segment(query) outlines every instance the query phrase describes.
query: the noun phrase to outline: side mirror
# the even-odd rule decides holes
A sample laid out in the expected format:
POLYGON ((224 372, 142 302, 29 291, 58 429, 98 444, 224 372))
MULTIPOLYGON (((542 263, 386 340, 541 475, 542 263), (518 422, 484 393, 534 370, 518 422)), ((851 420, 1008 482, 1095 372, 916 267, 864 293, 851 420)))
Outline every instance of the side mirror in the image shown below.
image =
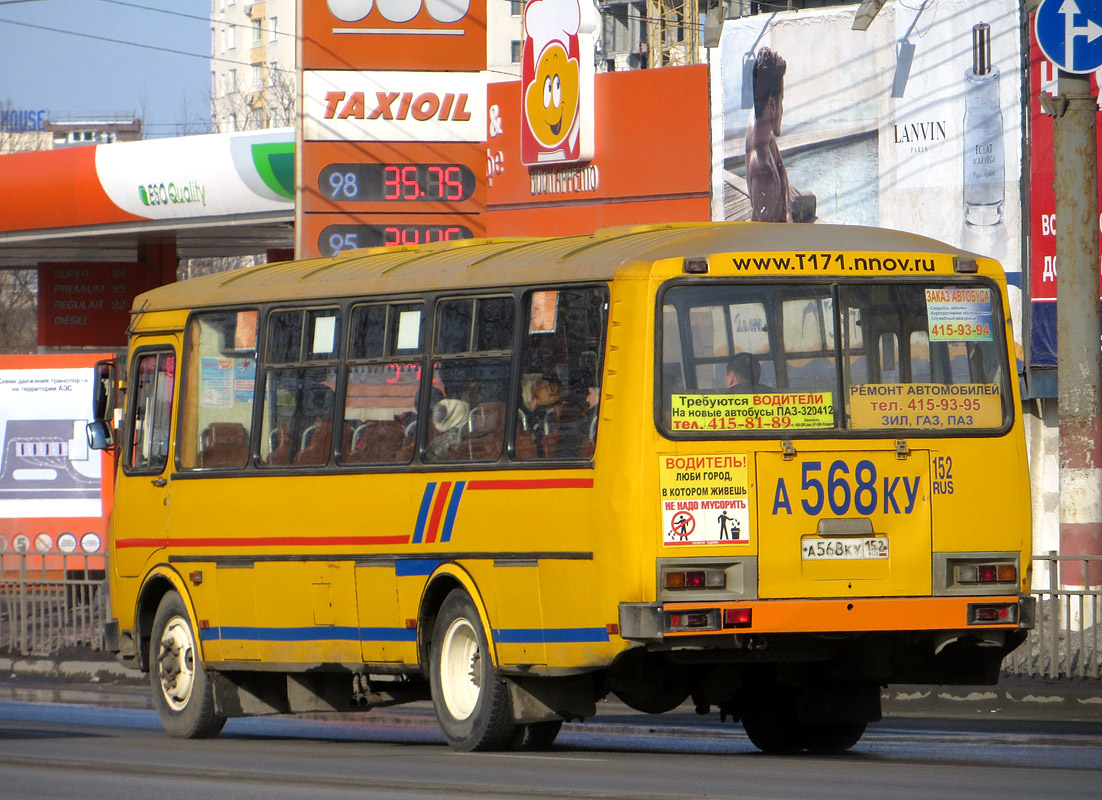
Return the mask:
POLYGON ((94 369, 92 409, 92 421, 87 426, 87 434, 89 447, 97 450, 114 448, 114 430, 112 426, 117 398, 117 364, 113 359, 96 362, 94 369))
POLYGON ((86 432, 89 448, 95 450, 100 450, 111 449, 114 445, 114 437, 112 428, 105 420, 96 420, 87 424, 86 428, 86 432))

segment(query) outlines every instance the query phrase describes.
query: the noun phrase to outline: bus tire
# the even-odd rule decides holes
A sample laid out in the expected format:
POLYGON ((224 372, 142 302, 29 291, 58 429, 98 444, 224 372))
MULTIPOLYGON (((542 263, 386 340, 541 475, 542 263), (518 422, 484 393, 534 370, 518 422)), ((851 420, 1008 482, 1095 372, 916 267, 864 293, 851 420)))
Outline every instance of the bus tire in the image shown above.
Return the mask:
POLYGON ((429 659, 431 696, 438 721, 451 747, 461 751, 482 751, 507 749, 515 740, 517 725, 513 722, 511 700, 507 685, 502 681, 492 662, 488 641, 475 605, 465 591, 457 589, 452 591, 444 600, 434 626, 429 659))
POLYGON ((513 743, 511 749, 519 751, 528 751, 533 752, 549 750, 562 728, 563 720, 552 720, 542 722, 525 724, 518 726, 513 738, 513 743))
POLYGON ((864 722, 840 722, 821 724, 806 724, 802 726, 803 744, 810 753, 821 755, 836 754, 844 752, 853 747, 862 737, 868 724, 864 722))
POLYGON ((797 720, 795 703, 792 698, 780 692, 757 692, 750 701, 741 709, 741 720, 746 733, 752 744, 766 754, 792 754, 800 752, 805 746, 804 728, 797 720))
POLYGON ((215 737, 222 729, 227 719, 215 712, 211 681, 200 660, 195 637, 184 602, 177 592, 169 592, 164 596, 155 615, 150 642, 149 664, 153 701, 164 728, 172 737, 192 739, 215 737))

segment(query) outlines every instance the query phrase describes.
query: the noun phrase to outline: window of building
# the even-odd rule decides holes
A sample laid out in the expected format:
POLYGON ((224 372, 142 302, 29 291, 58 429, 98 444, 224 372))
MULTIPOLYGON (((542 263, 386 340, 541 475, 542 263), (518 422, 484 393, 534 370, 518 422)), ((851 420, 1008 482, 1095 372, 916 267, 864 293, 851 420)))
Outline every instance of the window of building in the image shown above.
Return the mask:
POLYGON ((226 26, 224 33, 225 49, 228 50, 233 50, 236 46, 236 28, 233 24, 226 26))
POLYGON ((523 55, 523 43, 519 40, 512 40, 510 44, 511 54, 511 62, 515 64, 521 62, 523 55))
POLYGON ((251 88, 255 91, 262 91, 264 87, 264 68, 263 64, 254 64, 251 68, 251 88))
POLYGON ((515 17, 522 16, 525 4, 524 0, 510 0, 510 7, 511 15, 515 17))
POLYGON ((226 93, 231 94, 237 92, 237 86, 236 69, 231 69, 227 71, 226 78, 226 93))
POLYGON ((275 42, 277 39, 277 24, 278 18, 272 15, 269 19, 268 42, 275 42))
POLYGON ((252 46, 255 47, 259 46, 263 43, 262 28, 262 19, 256 19, 251 21, 252 37, 252 46))

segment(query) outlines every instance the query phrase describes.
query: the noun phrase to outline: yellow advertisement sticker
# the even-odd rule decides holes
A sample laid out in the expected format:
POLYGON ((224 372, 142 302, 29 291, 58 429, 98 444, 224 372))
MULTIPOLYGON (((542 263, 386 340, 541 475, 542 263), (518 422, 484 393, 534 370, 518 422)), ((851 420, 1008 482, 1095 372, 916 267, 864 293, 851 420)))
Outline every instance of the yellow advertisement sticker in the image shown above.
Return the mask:
POLYGON ((996 428, 1002 426, 1003 404, 1000 386, 996 384, 859 384, 850 386, 848 408, 851 428, 875 429, 886 428, 945 429, 996 428))
POLYGON ((746 454, 685 455, 664 455, 659 457, 659 468, 663 530, 663 544, 667 546, 720 544, 747 544, 750 540, 749 507, 748 458, 746 454))
POLYGON ((822 429, 834 427, 834 406, 831 392, 788 393, 774 392, 770 393, 722 394, 676 394, 671 396, 671 424, 674 431, 733 431, 822 429))

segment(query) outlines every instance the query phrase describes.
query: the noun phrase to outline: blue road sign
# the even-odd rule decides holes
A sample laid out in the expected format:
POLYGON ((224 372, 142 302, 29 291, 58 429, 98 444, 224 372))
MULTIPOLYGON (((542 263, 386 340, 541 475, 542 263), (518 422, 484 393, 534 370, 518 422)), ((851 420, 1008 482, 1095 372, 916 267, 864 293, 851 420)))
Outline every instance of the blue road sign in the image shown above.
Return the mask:
POLYGON ((1071 73, 1090 73, 1102 66, 1102 0, 1043 0, 1036 13, 1035 27, 1037 39, 1043 54, 1061 70, 1071 73))

